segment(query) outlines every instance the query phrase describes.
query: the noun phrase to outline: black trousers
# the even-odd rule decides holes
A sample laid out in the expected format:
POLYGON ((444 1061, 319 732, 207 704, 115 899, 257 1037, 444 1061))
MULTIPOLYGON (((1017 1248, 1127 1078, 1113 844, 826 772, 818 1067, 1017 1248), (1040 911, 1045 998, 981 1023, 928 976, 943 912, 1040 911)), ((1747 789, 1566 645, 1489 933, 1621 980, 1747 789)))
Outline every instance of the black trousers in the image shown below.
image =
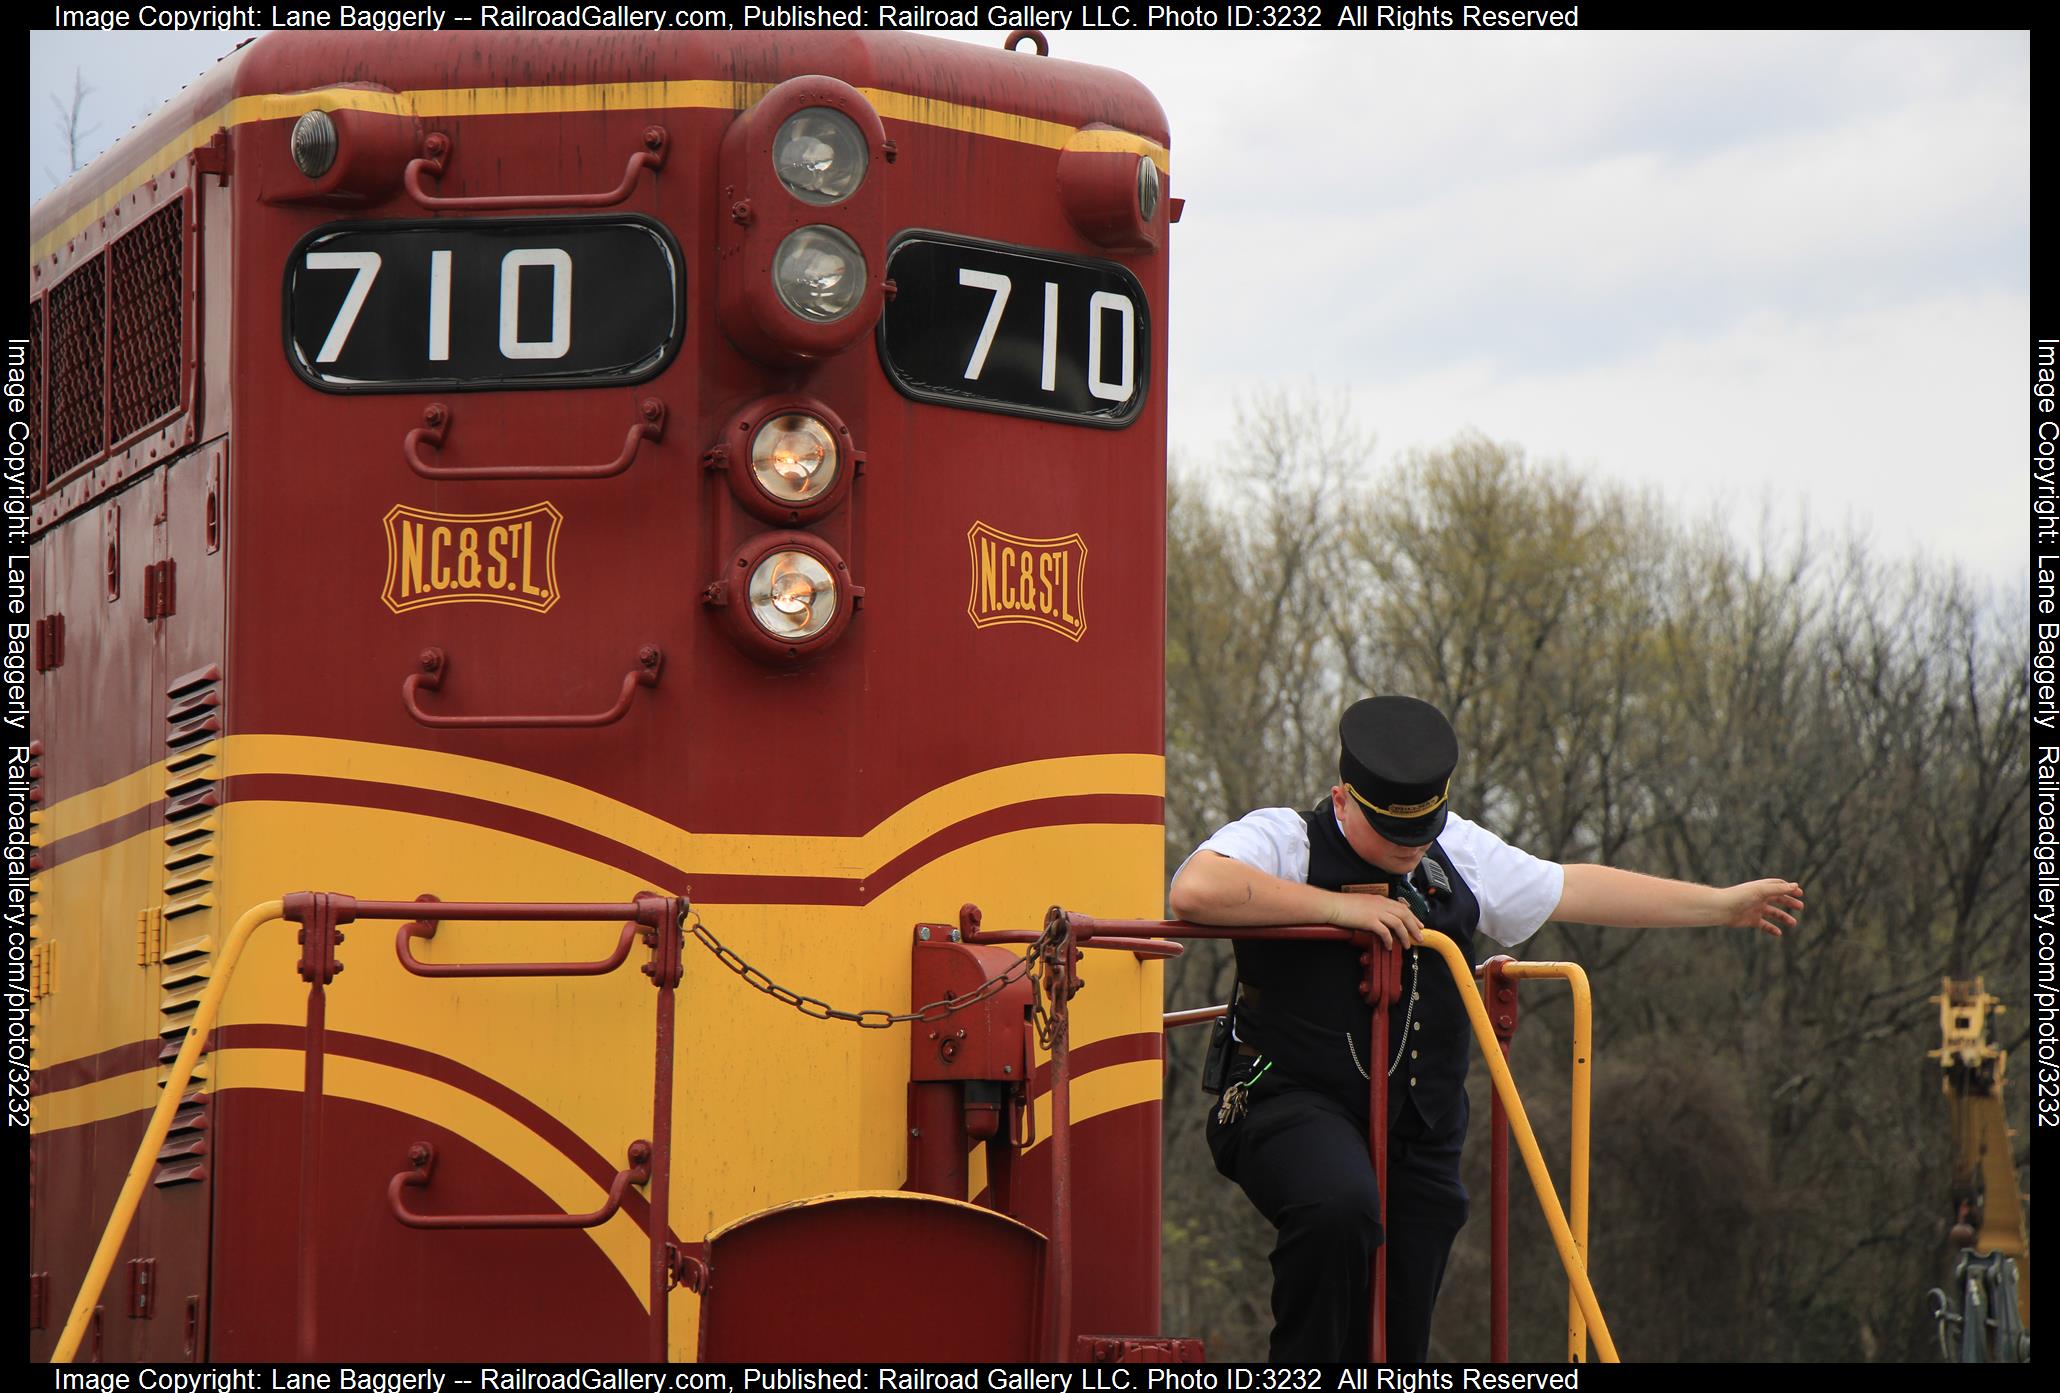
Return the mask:
MULTIPOLYGON (((1272 1255, 1274 1328, 1267 1355, 1272 1363, 1365 1362, 1368 1356, 1371 1258, 1385 1238, 1387 1249, 1387 1354, 1392 1363, 1421 1363, 1427 1359, 1432 1314, 1452 1243, 1467 1217, 1468 1200, 1459 1169, 1468 1113, 1463 1105, 1433 1133, 1407 1102, 1390 1128, 1387 1223, 1384 1235, 1363 1115, 1273 1069, 1262 1077, 1240 1119, 1220 1124, 1213 1099, 1206 1134, 1219 1172, 1238 1183, 1279 1234, 1272 1255)), ((1248 1058, 1230 1075, 1235 1081, 1250 1072, 1248 1058)))

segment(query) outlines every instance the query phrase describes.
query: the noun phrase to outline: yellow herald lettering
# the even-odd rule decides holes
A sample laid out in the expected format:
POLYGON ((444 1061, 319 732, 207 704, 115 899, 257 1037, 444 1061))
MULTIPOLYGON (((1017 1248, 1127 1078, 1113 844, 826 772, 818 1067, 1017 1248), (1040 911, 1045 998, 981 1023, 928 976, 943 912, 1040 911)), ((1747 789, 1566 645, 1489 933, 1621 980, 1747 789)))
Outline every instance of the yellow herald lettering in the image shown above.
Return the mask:
POLYGON ((399 593, 403 599, 425 591, 424 569, 426 528, 420 523, 402 519, 398 528, 400 544, 399 593))
POLYGON ((487 542, 487 556, 486 583, 489 588, 500 590, 509 588, 507 560, 503 550, 508 541, 509 529, 497 526, 489 530, 487 542))
POLYGON ((450 528, 439 526, 432 530, 429 568, 431 589, 441 591, 451 587, 451 569, 442 557, 454 538, 450 528))
POLYGON ((525 520, 521 529, 521 540, 519 548, 521 559, 521 588, 523 593, 540 597, 546 594, 545 590, 532 584, 531 577, 531 565, 534 552, 532 544, 534 523, 525 520))
POLYGON ((1086 630, 1084 571, 1087 557, 1087 544, 1078 533, 1052 538, 1017 536, 977 520, 967 531, 969 565, 967 613, 975 627, 1026 625, 1046 629, 1078 643, 1086 630))
POLYGON ((554 505, 547 501, 501 512, 476 514, 434 513, 399 504, 383 519, 387 556, 386 577, 381 599, 396 615, 428 605, 481 602, 516 606, 537 613, 548 612, 557 601, 556 548, 564 517, 554 505))

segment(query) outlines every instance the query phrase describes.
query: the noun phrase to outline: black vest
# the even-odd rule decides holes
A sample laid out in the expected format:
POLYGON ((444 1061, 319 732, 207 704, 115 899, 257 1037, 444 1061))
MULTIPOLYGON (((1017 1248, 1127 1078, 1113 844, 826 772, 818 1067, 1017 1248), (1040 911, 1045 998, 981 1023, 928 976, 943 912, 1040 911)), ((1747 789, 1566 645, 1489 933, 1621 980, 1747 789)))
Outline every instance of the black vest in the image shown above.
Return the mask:
MULTIPOLYGON (((1364 976, 1358 945, 1239 941, 1235 945, 1239 980, 1257 989, 1261 1001, 1240 1003, 1237 1013, 1238 1036, 1299 1081, 1322 1090, 1360 1116, 1366 1112, 1369 1084, 1361 1070, 1386 1069, 1401 1055, 1389 1082, 1390 1123, 1412 1102, 1428 1127, 1436 1129, 1455 1119, 1463 1127, 1471 1031, 1463 1004, 1444 961, 1430 948, 1413 949, 1403 958, 1401 999, 1391 1008, 1387 1059, 1372 1060, 1370 1007, 1358 990, 1364 976)), ((1397 878, 1365 861, 1348 845, 1327 800, 1303 816, 1309 827, 1309 883, 1333 892, 1349 884, 1392 884, 1397 878)), ((1471 964, 1480 909, 1474 892, 1435 843, 1426 855, 1443 869, 1450 889, 1431 889, 1421 868, 1411 880, 1431 906, 1427 926, 1451 937, 1471 964)))

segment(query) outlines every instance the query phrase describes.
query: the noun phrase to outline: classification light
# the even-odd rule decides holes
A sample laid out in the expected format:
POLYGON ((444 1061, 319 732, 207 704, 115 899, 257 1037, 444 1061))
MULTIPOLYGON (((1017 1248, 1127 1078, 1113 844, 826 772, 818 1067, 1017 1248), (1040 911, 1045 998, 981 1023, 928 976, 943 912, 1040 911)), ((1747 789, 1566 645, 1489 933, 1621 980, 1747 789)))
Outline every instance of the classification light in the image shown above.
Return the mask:
POLYGON ((782 243, 774 259, 773 275, 776 292, 788 309, 804 319, 825 324, 843 318, 859 303, 866 289, 866 267, 862 254, 850 237, 831 227, 810 224, 793 231, 782 243))
POLYGON ((865 177, 869 163, 866 142, 855 122, 840 112, 825 107, 809 107, 795 113, 782 124, 773 143, 773 164, 780 180, 797 198, 814 205, 829 205, 843 201, 856 190, 865 177))

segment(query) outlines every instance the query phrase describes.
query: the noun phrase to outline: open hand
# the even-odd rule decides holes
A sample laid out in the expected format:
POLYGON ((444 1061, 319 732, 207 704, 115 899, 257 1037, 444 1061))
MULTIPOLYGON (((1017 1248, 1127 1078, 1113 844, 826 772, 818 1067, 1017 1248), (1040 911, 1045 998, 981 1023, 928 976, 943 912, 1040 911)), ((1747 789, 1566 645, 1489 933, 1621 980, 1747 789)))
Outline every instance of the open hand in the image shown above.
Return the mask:
POLYGON ((1726 926, 1757 929, 1773 936, 1782 936, 1785 927, 1793 929, 1804 906, 1803 889, 1799 884, 1781 879, 1765 879, 1732 886, 1723 892, 1729 912, 1722 921, 1726 926))

